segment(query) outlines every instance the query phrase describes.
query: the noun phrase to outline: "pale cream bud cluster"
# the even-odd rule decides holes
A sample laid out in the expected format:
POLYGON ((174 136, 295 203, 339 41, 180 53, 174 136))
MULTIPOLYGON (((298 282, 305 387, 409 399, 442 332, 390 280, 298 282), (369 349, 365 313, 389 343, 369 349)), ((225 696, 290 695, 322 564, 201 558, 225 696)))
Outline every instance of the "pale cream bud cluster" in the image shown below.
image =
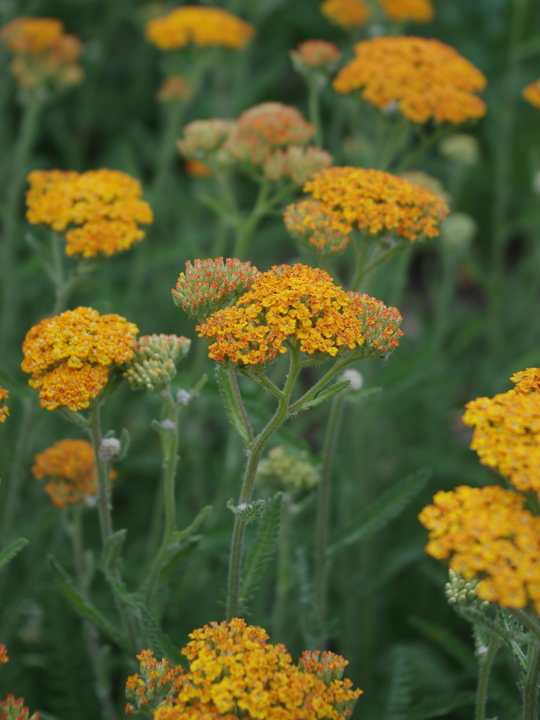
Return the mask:
POLYGON ((173 379, 176 373, 176 364, 186 356, 191 344, 191 340, 173 335, 155 334, 148 336, 142 336, 138 338, 133 358, 124 364, 124 376, 134 390, 145 389, 151 392, 159 392, 173 379))

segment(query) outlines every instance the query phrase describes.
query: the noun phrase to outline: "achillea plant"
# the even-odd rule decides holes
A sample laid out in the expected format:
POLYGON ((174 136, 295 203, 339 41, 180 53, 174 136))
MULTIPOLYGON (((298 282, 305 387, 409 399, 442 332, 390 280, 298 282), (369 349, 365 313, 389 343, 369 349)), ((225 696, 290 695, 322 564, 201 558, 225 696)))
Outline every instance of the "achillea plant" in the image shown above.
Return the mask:
POLYGON ((7 401, 9 397, 9 392, 5 389, 0 386, 0 422, 5 422, 5 421, 9 415, 9 408, 7 405, 7 401))
POLYGON ((540 79, 534 81, 525 87, 522 92, 522 97, 529 103, 535 107, 540 108, 540 79))
POLYGON ((191 122, 183 128, 184 138, 177 141, 177 145, 180 152, 183 156, 191 160, 206 162, 212 161, 216 156, 231 133, 235 126, 235 122, 230 120, 214 119, 209 120, 200 120, 191 122))
POLYGON ((457 124, 482 117, 486 111, 485 103, 475 94, 485 89, 486 79, 480 71, 451 47, 437 40, 414 37, 378 37, 357 44, 354 49, 355 56, 337 75, 332 84, 336 91, 344 94, 359 91, 362 98, 379 109, 383 109, 395 102, 403 115, 413 122, 422 124, 433 118, 438 123, 446 122, 457 124))
POLYGON ((389 19, 400 22, 411 21, 422 23, 428 22, 432 20, 434 16, 434 9, 431 0, 379 0, 384 12, 389 19))
POLYGON ((157 394, 167 386, 176 374, 176 364, 187 355, 192 340, 174 335, 155 334, 148 336, 140 336, 133 350, 133 357, 125 363, 123 372, 124 376, 134 390, 144 389, 157 394))
POLYGON ((231 13, 220 8, 210 7, 191 6, 187 5, 173 10, 166 16, 154 19, 148 22, 145 30, 147 39, 163 51, 168 51, 180 49, 191 43, 200 47, 224 47, 238 50, 244 48, 254 36, 255 30, 252 26, 231 13))
POLYGON ((57 232, 66 232, 66 255, 78 255, 84 258, 92 258, 98 256, 110 256, 118 252, 129 249, 133 244, 143 239, 145 234, 138 225, 151 223, 153 219, 152 209, 142 198, 142 191, 139 181, 120 171, 103 169, 80 174, 74 171, 33 171, 28 177, 30 188, 26 195, 28 223, 47 225, 57 232))
MULTIPOLYGON (((97 494, 98 486, 95 456, 92 445, 85 440, 66 439, 57 442, 51 447, 36 455, 31 471, 37 480, 48 479, 45 489, 55 507, 65 509, 68 505, 78 503, 97 494)), ((112 471, 110 477, 114 477, 112 471)))
POLYGON ((335 69, 342 56, 341 52, 335 44, 321 40, 308 40, 299 44, 297 49, 289 52, 289 54, 297 71, 304 73, 314 70, 321 72, 330 73, 335 69))
POLYGON ((141 653, 141 673, 130 677, 127 682, 128 712, 141 709, 152 712, 154 720, 179 720, 183 718, 226 718, 230 717, 263 718, 278 717, 282 720, 316 720, 323 717, 329 720, 342 720, 349 717, 362 691, 353 688, 350 680, 341 678, 348 661, 332 653, 305 652, 295 666, 284 645, 272 645, 267 642, 268 634, 260 627, 246 625, 244 619, 234 618, 228 623, 213 622, 190 634, 192 639, 182 651, 190 663, 187 673, 177 666, 171 669, 166 661, 155 661, 148 650, 141 653))
POLYGON ((337 212, 315 200, 309 199, 298 202, 287 207, 284 214, 284 221, 287 229, 291 236, 301 244, 315 251, 324 257, 338 254, 345 250, 350 241, 351 225, 337 212))
MULTIPOLYGON (((33 713, 29 718, 29 709, 23 705, 24 701, 24 698, 18 698, 17 700, 13 694, 8 694, 6 698, 0 702, 0 720, 39 720, 41 716, 37 713, 33 713)), ((4 664, 9 662, 6 645, 0 643, 0 664, 4 664)))
POLYGON ((45 319, 29 330, 23 343, 24 359, 21 368, 32 376, 29 384, 40 391, 41 406, 51 410, 64 406, 73 412, 88 407, 91 399, 96 398, 104 388, 109 378, 111 367, 122 364, 133 357, 137 327, 116 314, 99 315, 97 311, 90 308, 81 307, 54 317, 45 319))
POLYGON ((325 0, 320 7, 321 11, 328 19, 332 23, 347 29, 359 27, 365 23, 370 15, 369 7, 361 0, 325 0))
POLYGON ((159 102, 166 103, 178 101, 188 102, 192 100, 195 94, 195 90, 186 78, 181 75, 172 75, 165 78, 157 92, 156 97, 159 102))

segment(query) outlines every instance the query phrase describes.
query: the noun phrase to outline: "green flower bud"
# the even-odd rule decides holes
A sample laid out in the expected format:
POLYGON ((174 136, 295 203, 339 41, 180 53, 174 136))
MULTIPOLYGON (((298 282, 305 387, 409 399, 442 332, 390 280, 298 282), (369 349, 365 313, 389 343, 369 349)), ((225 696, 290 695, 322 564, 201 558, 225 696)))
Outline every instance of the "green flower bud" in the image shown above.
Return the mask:
POLYGON ((440 142, 438 147, 441 154, 449 160, 459 165, 468 166, 476 165, 480 159, 480 151, 479 144, 475 137, 464 133, 456 133, 444 139, 440 142))
POLYGON ((124 364, 123 374, 134 390, 145 389, 151 392, 159 392, 173 379, 176 373, 176 364, 186 356, 191 344, 191 340, 173 335, 155 334, 148 336, 142 336, 138 338, 132 359, 124 364))
POLYGON ((286 490, 292 494, 312 489, 320 482, 320 471, 310 463, 305 452, 291 452, 281 445, 270 450, 267 457, 260 462, 257 475, 258 480, 263 482, 276 483, 283 485, 286 490))

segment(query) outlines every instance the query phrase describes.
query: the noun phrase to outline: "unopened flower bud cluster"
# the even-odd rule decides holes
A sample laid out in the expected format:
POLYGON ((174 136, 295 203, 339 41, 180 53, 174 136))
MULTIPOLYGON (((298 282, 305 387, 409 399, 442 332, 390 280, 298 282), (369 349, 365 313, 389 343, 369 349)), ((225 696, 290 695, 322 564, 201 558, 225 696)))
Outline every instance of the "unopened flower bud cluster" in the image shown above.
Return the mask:
POLYGON ((157 392, 167 385, 174 377, 176 373, 176 364, 188 353, 191 342, 188 338, 171 335, 155 335, 143 336, 138 338, 133 358, 124 365, 124 376, 134 390, 145 389, 151 392, 157 392))
POLYGON ((475 579, 473 580, 466 580, 456 572, 450 569, 449 572, 449 581, 445 586, 445 593, 450 605, 462 605, 482 610, 488 607, 489 603, 480 599, 476 593, 476 589, 478 585, 479 581, 475 579))
POLYGON ((308 490, 316 486, 320 479, 320 471, 308 461, 305 453, 294 454, 281 445, 270 450, 267 457, 260 462, 257 476, 261 480, 277 480, 287 491, 295 493, 308 490))

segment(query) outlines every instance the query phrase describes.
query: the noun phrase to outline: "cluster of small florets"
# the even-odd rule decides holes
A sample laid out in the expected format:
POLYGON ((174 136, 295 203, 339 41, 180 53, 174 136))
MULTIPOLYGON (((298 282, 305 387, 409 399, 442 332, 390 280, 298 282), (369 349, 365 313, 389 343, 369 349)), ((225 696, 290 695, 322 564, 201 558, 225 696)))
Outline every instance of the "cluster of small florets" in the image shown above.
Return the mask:
POLYGON ((176 679, 183 674, 183 668, 179 666, 172 666, 164 657, 160 662, 154 658, 151 650, 143 650, 136 656, 140 664, 140 672, 129 677, 126 683, 126 696, 129 701, 125 709, 126 713, 147 712, 152 712, 164 702, 173 698, 176 679))
POLYGON ((95 457, 92 445, 88 441, 67 439, 57 442, 51 447, 36 455, 32 469, 32 473, 38 481, 47 478, 48 482, 45 489, 53 504, 60 509, 65 509, 67 505, 77 503, 88 497, 96 494, 98 490, 95 457))
POLYGON ((355 226, 372 235, 383 235, 392 232, 411 241, 439 235, 439 225, 449 212, 449 208, 440 196, 422 187, 413 184, 399 177, 380 171, 349 167, 332 167, 317 173, 304 187, 304 191, 310 193, 314 200, 318 201, 318 206, 303 206, 301 211, 288 209, 289 224, 295 235, 301 237, 302 224, 309 242, 315 246, 326 247, 325 234, 332 230, 345 241, 355 226), (310 209, 317 213, 311 216, 310 209))
POLYGON ((194 98, 195 91, 193 87, 185 77, 181 75, 171 75, 164 79, 156 95, 158 101, 165 103, 177 101, 189 102, 194 98))
POLYGON ((145 389, 151 392, 159 392, 176 376, 176 364, 185 357, 189 350, 192 341, 182 336, 158 334, 153 335, 139 337, 133 351, 133 358, 124 364, 123 375, 134 390, 145 389))
POLYGON ((345 221, 340 213, 336 212, 317 201, 311 199, 288 205, 284 213, 284 222, 289 233, 299 243, 323 256, 337 255, 347 247, 350 241, 351 225, 345 221))
POLYGON ((320 471, 309 460, 305 452, 292 452, 283 446, 276 446, 269 451, 267 457, 261 460, 257 473, 257 478, 264 483, 277 480, 287 491, 293 494, 310 490, 320 482, 320 471))
POLYGON ((64 33, 64 26, 61 21, 51 18, 18 17, 3 26, 0 30, 0 39, 15 56, 9 67, 19 86, 24 89, 30 89, 48 84, 58 87, 63 87, 79 83, 84 78, 84 72, 77 62, 82 49, 82 43, 76 36, 64 33))
POLYGON ((120 171, 101 169, 80 174, 74 171, 34 171, 27 177, 31 187, 26 196, 28 222, 32 224, 44 224, 59 232, 66 232, 66 254, 90 258, 101 254, 108 256, 130 248, 132 244, 141 240, 145 234, 137 225, 152 223, 153 215, 150 206, 141 198, 142 190, 139 181, 120 171))
POLYGON ((261 273, 249 262, 242 262, 237 259, 221 257, 214 259, 187 261, 185 272, 181 273, 177 281, 175 288, 171 291, 175 304, 183 309, 190 317, 200 320, 204 320, 214 312, 235 301, 250 288, 254 280, 261 273))
POLYGON ((311 77, 326 76, 334 72, 342 56, 341 52, 335 44, 321 40, 309 40, 299 44, 297 49, 289 52, 293 65, 297 72, 306 77, 311 77))
POLYGON ((522 96, 527 102, 536 107, 540 109, 540 79, 534 81, 525 87, 522 92, 522 96))
POLYGON ((6 403, 9 397, 9 392, 5 389, 0 387, 0 422, 4 422, 9 415, 9 409, 6 403))
MULTIPOLYGON (((243 619, 233 618, 230 622, 212 623, 190 634, 192 639, 182 651, 190 663, 188 672, 179 671, 173 678, 169 666, 155 669, 155 686, 163 672, 174 687, 153 713, 154 720, 206 719, 239 717, 262 718, 278 717, 282 720, 342 720, 350 716, 361 690, 352 688, 350 680, 332 679, 324 680, 308 668, 312 665, 319 671, 326 663, 332 674, 345 667, 346 661, 338 656, 324 653, 315 660, 310 653, 304 659, 305 667, 294 665, 284 645, 269 645, 267 633, 260 627, 248 626, 243 619)), ((140 676, 134 676, 127 681, 132 695, 142 686, 140 676)), ((144 651, 144 663, 152 662, 151 651, 144 651)), ((145 707, 140 699, 138 707, 145 707)))
POLYGON ((168 51, 180 49, 191 43, 199 47, 224 47, 238 50, 244 48, 255 34, 255 29, 248 23, 231 13, 220 8, 210 7, 191 6, 187 5, 175 9, 165 16, 151 20, 147 23, 145 30, 147 39, 162 51, 168 51))
POLYGON ((466 166, 471 166, 477 164, 480 159, 480 149, 478 141, 474 136, 464 133, 455 133, 443 139, 439 144, 439 150, 442 155, 456 164, 466 166))
POLYGON ((62 406, 74 411, 88 407, 90 400, 98 395, 107 383, 111 366, 121 364, 132 358, 138 327, 116 314, 101 315, 91 308, 80 307, 46 319, 29 330, 23 343, 24 359, 20 367, 33 376, 28 384, 40 390, 40 399, 42 407, 52 410, 62 406))
POLYGON ((345 668, 349 663, 346 659, 341 656, 331 652, 314 650, 315 651, 304 651, 299 660, 299 666, 305 672, 313 674, 322 680, 327 684, 335 680, 340 680, 343 676, 345 668))
POLYGON ((361 0, 324 0, 320 7, 321 12, 326 16, 329 21, 336 25, 346 28, 353 28, 358 27, 365 23, 370 15, 370 11, 367 5, 361 0))
POLYGON ((540 495, 540 396, 539 385, 540 369, 531 368, 513 376, 516 387, 508 392, 497 394, 493 398, 481 397, 467 403, 463 422, 474 429, 471 446, 478 454, 481 463, 493 468, 508 479, 519 490, 524 491, 531 490, 540 495))
POLYGON ((477 589, 479 582, 477 579, 467 580, 449 568, 449 582, 445 584, 445 593, 449 604, 453 606, 463 606, 481 610, 485 609, 490 604, 486 601, 480 601, 477 593, 477 589))
POLYGON ((479 579, 476 592, 481 599, 511 608, 524 608, 531 601, 536 612, 540 612, 540 518, 523 508, 526 501, 524 496, 497 486, 478 488, 460 486, 453 491, 436 493, 432 504, 424 508, 419 516, 420 522, 430 531, 426 552, 437 559, 449 559, 450 568, 466 580, 479 579))
POLYGON ((183 127, 184 138, 177 141, 178 149, 183 156, 189 159, 206 163, 221 160, 226 162, 231 160, 226 153, 222 152, 223 145, 235 127, 235 122, 231 120, 215 119, 194 121, 183 127))
POLYGON ((262 165, 276 150, 283 149, 291 145, 305 145, 315 133, 315 128, 311 123, 307 122, 296 108, 275 102, 268 102, 253 107, 241 114, 225 144, 225 149, 237 160, 255 165, 262 165))
POLYGON ((447 122, 458 124, 470 119, 483 117, 486 110, 485 103, 475 94, 485 88, 486 80, 481 72, 452 48, 437 40, 414 37, 388 37, 375 38, 357 44, 354 49, 355 56, 337 75, 333 82, 333 88, 338 92, 346 94, 359 89, 363 99, 381 110, 395 103, 402 114, 415 123, 424 123, 432 118, 437 122, 447 122))
MULTIPOLYGON (((16 699, 13 694, 8 694, 5 700, 0 701, 0 720, 39 720, 40 717, 38 713, 34 713, 29 717, 29 711, 27 707, 24 707, 24 698, 20 698, 16 699)), ((9 662, 6 645, 0 643, 0 664, 4 664, 9 662)))
POLYGON ((323 149, 312 146, 303 147, 294 145, 282 150, 277 150, 263 164, 264 176, 273 181, 289 178, 295 185, 302 186, 318 172, 330 166, 333 160, 332 155, 323 149))
POLYGON ((383 359, 399 345, 399 338, 404 334, 400 329, 400 325, 403 319, 396 307, 388 307, 382 302, 366 294, 355 292, 349 292, 348 294, 352 301, 355 314, 362 325, 366 346, 371 354, 376 354, 383 359))
POLYGON ((411 21, 419 23, 429 22, 433 19, 434 11, 431 0, 379 0, 384 12, 389 19, 401 22, 411 21))

